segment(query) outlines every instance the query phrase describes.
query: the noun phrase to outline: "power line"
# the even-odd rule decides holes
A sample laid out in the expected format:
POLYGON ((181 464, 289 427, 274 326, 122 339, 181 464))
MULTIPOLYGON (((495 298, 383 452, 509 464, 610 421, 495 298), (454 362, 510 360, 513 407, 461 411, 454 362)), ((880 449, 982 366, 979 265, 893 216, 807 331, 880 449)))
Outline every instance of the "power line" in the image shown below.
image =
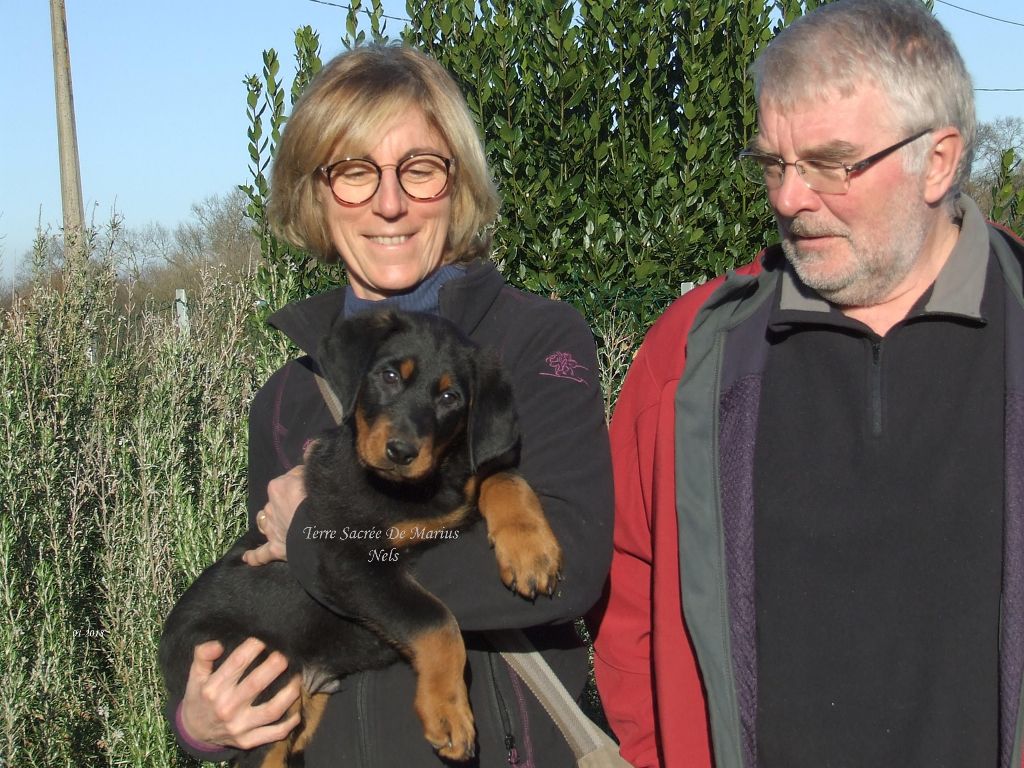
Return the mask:
MULTIPOLYGON (((350 5, 346 5, 325 1, 327 0, 308 0, 311 2, 327 6, 335 7, 341 9, 351 12, 353 9, 350 5)), ((410 23, 411 19, 400 17, 392 16, 385 14, 381 14, 380 17, 386 19, 397 21, 405 23, 410 23)), ((368 16, 372 15, 370 9, 360 9, 360 11, 368 16)))
POLYGON ((1023 27, 1024 27, 1024 23, 1009 20, 993 16, 959 6, 945 0, 935 0, 935 2, 975 15, 1002 23, 1023 27))
MULTIPOLYGON (((965 12, 995 21, 1012 25, 1024 27, 1024 23, 1005 19, 986 14, 956 5, 945 0, 935 0, 933 1, 965 12)), ((351 6, 330 2, 326 0, 308 0, 310 2, 333 7, 350 11, 353 10, 351 6)), ((381 14, 381 18, 410 23, 411 19, 404 17, 391 16, 386 14, 381 14)), ((359 10, 369 16, 371 14, 371 10, 363 8, 359 10)))
MULTIPOLYGON (((962 11, 1003 23, 1024 27, 1024 23, 1011 21, 992 16, 968 9, 943 0, 935 0, 935 2, 955 8, 962 11)), ((352 13, 353 9, 350 5, 336 3, 325 0, 307 0, 314 3, 346 10, 352 13)), ((1024 88, 975 88, 975 92, 1024 92, 1024 88)), ((381 14, 381 18, 387 19, 404 23, 411 23, 411 19, 407 18, 381 14)), ((363 8, 358 10, 371 17, 371 10, 363 8)))
MULTIPOLYGON (((993 16, 956 5, 945 0, 934 0, 935 2, 975 15, 999 22, 1017 26, 1024 27, 1024 23, 1009 20, 993 16)), ((311 2, 350 11, 354 9, 349 5, 330 2, 326 0, 308 0, 311 2)), ((388 19, 405 23, 410 23, 411 19, 403 17, 392 16, 385 14, 381 14, 381 18, 388 19)), ((368 9, 361 9, 359 10, 369 16, 372 12, 368 9)))

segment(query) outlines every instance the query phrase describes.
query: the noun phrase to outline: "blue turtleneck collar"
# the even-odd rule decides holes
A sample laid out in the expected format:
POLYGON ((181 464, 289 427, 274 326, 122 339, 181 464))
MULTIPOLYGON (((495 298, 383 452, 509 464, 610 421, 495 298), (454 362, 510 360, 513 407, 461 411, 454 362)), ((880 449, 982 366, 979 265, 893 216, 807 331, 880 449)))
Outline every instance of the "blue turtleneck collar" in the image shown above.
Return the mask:
POLYGON ((406 293, 396 294, 380 300, 372 300, 362 299, 356 296, 350 284, 346 287, 343 313, 346 318, 373 309, 391 308, 400 310, 436 314, 440 313, 439 294, 441 286, 450 280, 464 275, 465 269, 464 265, 450 264, 441 267, 422 281, 412 290, 406 293))

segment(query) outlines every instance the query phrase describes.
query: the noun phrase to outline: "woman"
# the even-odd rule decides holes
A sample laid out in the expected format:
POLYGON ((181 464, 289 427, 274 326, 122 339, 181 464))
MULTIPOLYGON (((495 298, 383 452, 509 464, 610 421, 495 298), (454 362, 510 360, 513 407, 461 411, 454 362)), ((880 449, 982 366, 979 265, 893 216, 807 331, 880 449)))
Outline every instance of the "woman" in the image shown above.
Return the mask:
MULTIPOLYGON (((416 578, 449 606, 464 632, 469 658, 467 676, 478 736, 476 766, 568 766, 573 758, 549 717, 478 632, 523 627, 573 694, 582 694, 586 677, 586 655, 571 621, 598 600, 610 560, 612 504, 609 456, 593 338, 583 319, 568 305, 525 294, 507 286, 486 255, 485 229, 493 223, 498 201, 473 121, 454 81, 435 61, 406 47, 372 46, 345 52, 323 68, 298 103, 282 137, 273 169, 270 215, 278 235, 328 261, 342 259, 350 285, 285 307, 269 320, 309 354, 277 371, 254 398, 250 416, 249 521, 266 534, 267 544, 245 555, 251 566, 286 559, 295 577, 314 595, 318 545, 303 538, 302 454, 305 444, 333 423, 313 378, 316 346, 338 313, 349 315, 380 305, 436 313, 452 321, 480 345, 497 349, 511 378, 522 432, 521 472, 536 491, 564 551, 564 580, 557 596, 529 602, 508 591, 500 582, 483 525, 475 525, 456 539, 426 550, 416 563, 416 578)), ((298 694, 297 680, 264 704, 251 706, 258 693, 285 669, 284 659, 273 653, 244 679, 238 679, 263 648, 254 638, 239 646, 213 671, 223 650, 216 642, 197 646, 184 699, 169 703, 179 737, 190 752, 209 761, 229 758, 235 751, 282 738, 296 726, 296 718, 280 719, 298 694)), ((307 766, 440 766, 412 709, 414 677, 408 664, 396 664, 384 670, 350 676, 330 699, 321 725, 306 752, 307 766)))

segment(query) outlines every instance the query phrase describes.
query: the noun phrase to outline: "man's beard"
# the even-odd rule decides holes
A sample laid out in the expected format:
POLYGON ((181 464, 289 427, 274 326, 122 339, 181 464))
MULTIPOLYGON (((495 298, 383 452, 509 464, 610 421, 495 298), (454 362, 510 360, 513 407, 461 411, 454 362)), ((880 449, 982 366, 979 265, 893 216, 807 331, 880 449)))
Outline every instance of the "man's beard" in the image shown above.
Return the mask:
POLYGON ((911 271, 919 259, 927 235, 929 222, 920 207, 904 197, 891 213, 884 231, 876 229, 855 237, 843 225, 821 225, 804 216, 779 225, 785 254, 802 282, 832 304, 843 307, 869 307, 883 303, 911 271), (805 251, 793 240, 793 236, 832 236, 845 240, 847 253, 843 261, 824 272, 816 267, 825 261, 834 262, 841 257, 835 254, 805 251))

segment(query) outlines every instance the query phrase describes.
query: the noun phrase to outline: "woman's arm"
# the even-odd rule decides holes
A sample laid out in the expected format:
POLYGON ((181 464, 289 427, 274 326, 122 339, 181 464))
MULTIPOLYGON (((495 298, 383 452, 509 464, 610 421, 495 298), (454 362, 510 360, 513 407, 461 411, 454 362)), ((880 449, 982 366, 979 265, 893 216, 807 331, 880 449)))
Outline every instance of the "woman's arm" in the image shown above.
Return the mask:
POLYGON ((477 523, 455 540, 444 541, 424 551, 415 569, 418 580, 450 608, 465 631, 531 626, 566 621, 585 613, 600 596, 611 558, 613 497, 609 446, 593 335, 581 317, 568 304, 531 302, 514 321, 519 326, 499 351, 513 387, 522 438, 522 452, 519 472, 537 493, 549 522, 563 550, 563 580, 555 597, 539 596, 532 602, 510 592, 501 582, 484 523, 477 523))
MULTIPOLYGON (((234 649, 214 670, 214 663, 223 655, 223 648, 216 642, 205 643, 196 647, 183 698, 180 702, 169 702, 169 719, 181 745, 194 756, 202 760, 217 761, 231 759, 237 753, 231 748, 248 749, 285 738, 299 722, 299 714, 283 717, 300 694, 298 677, 266 702, 255 706, 254 701, 288 666, 282 654, 272 653, 246 676, 241 676, 264 648, 264 643, 251 637, 234 649)), ((271 445, 270 419, 262 397, 258 394, 250 411, 249 430, 249 524, 266 501, 268 480, 281 472, 271 445)), ((286 483, 280 486, 280 490, 295 490, 286 483)))

